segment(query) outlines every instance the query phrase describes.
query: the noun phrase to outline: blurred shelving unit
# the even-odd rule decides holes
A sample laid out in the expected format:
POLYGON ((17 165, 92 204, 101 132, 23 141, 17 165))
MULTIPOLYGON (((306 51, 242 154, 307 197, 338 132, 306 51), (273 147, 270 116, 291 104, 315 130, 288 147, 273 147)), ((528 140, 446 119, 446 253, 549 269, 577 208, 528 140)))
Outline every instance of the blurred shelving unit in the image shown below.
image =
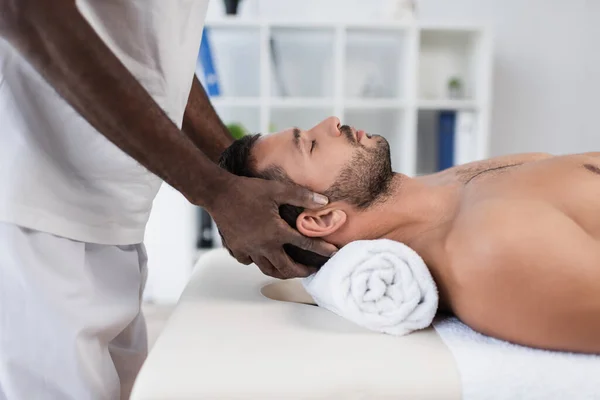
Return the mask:
POLYGON ((327 116, 336 115, 345 123, 386 137, 391 143, 393 169, 412 176, 436 171, 437 121, 440 110, 467 111, 473 114, 473 128, 459 159, 463 162, 487 158, 488 148, 492 63, 492 40, 490 30, 483 26, 423 23, 349 23, 249 21, 232 18, 208 21, 214 58, 219 76, 222 95, 211 100, 226 123, 239 122, 252 132, 268 133, 292 126, 308 129, 327 116), (460 78, 462 94, 450 97, 448 82, 455 77, 460 78))

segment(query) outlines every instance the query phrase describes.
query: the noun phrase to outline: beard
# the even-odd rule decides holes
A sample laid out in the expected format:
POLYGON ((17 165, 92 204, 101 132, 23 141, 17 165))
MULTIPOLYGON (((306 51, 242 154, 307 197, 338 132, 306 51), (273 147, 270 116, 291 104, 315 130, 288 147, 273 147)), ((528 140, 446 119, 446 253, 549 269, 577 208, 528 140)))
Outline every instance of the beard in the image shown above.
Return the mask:
POLYGON ((351 130, 343 128, 339 129, 344 133, 351 144, 357 148, 352 159, 342 170, 331 187, 324 194, 332 201, 339 201, 343 200, 353 205, 359 209, 365 209, 377 202, 384 200, 389 193, 394 174, 392 170, 389 144, 382 136, 372 136, 377 142, 377 146, 370 148, 364 146, 357 142, 351 130))

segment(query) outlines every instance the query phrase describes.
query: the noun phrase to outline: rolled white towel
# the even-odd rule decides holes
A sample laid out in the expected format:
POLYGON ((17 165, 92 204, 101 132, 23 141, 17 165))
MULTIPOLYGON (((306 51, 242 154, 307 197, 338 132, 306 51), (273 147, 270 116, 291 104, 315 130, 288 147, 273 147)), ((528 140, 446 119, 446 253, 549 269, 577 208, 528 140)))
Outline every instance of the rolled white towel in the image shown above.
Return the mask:
POLYGON ((367 329, 398 336, 428 327, 432 322, 437 310, 439 297, 435 283, 427 267, 421 257, 413 250, 404 244, 386 239, 364 240, 352 242, 345 246, 314 274, 303 280, 303 285, 318 305, 367 329))

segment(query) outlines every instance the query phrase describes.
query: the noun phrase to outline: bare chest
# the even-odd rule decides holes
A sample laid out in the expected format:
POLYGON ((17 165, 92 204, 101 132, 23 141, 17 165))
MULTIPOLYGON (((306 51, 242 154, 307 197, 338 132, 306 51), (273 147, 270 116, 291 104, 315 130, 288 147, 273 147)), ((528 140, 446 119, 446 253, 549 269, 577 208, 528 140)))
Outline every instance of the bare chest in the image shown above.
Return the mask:
MULTIPOLYGON (((465 186, 461 210, 468 215, 469 210, 486 201, 501 201, 505 208, 498 207, 495 212, 514 213, 523 202, 537 202, 541 205, 548 206, 570 218, 585 231, 600 242, 600 161, 596 158, 581 156, 564 156, 504 169, 500 171, 492 171, 473 180, 465 186)), ((523 217, 527 220, 527 212, 523 212, 523 217)))

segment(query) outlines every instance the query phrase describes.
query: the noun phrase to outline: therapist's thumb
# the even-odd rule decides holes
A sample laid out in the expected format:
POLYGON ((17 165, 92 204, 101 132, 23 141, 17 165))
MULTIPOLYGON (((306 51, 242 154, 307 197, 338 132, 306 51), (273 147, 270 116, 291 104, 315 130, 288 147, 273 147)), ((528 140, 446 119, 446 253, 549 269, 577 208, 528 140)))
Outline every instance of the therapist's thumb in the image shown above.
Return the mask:
POLYGON ((328 204, 329 201, 327 197, 297 185, 289 183, 291 184, 284 184, 278 194, 276 199, 279 204, 287 204, 300 207, 307 209, 316 209, 321 208, 328 204))

